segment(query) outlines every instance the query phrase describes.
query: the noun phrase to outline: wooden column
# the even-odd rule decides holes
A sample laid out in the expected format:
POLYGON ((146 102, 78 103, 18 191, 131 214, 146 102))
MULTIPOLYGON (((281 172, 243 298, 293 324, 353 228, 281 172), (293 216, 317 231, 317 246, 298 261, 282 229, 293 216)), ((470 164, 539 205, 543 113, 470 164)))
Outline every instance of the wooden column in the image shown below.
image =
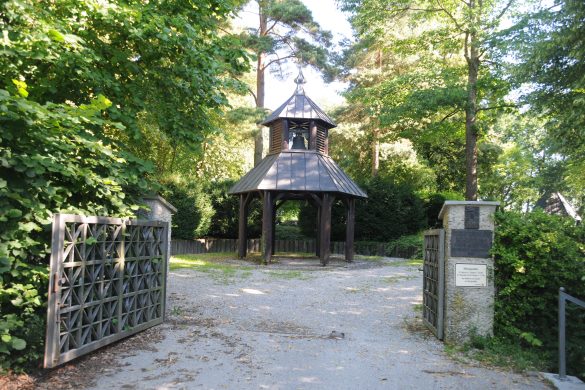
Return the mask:
POLYGON ((262 235, 262 253, 264 260, 265 264, 268 264, 270 262, 273 252, 272 242, 273 230, 273 208, 272 193, 269 191, 264 191, 263 202, 263 212, 262 235))
POLYGON ((345 258, 347 262, 352 262, 354 255, 354 242, 355 220, 355 198, 351 198, 347 200, 346 206, 347 210, 346 227, 345 253, 345 258))
POLYGON ((328 193, 324 193, 321 207, 320 228, 320 260, 322 265, 325 266, 329 262, 330 254, 330 246, 331 224, 331 208, 333 203, 334 197, 328 193))
POLYGON ((238 254, 239 258, 245 258, 247 253, 247 227, 248 209, 248 205, 250 197, 250 194, 240 194, 239 215, 239 220, 238 243, 238 254))
POLYGON ((315 251, 315 255, 319 257, 321 256, 320 248, 321 230, 321 206, 317 206, 316 229, 316 235, 315 240, 316 238, 315 251))
POLYGON ((277 209, 278 207, 275 201, 272 208, 272 240, 271 245, 272 249, 272 253, 273 255, 276 251, 276 219, 277 209))

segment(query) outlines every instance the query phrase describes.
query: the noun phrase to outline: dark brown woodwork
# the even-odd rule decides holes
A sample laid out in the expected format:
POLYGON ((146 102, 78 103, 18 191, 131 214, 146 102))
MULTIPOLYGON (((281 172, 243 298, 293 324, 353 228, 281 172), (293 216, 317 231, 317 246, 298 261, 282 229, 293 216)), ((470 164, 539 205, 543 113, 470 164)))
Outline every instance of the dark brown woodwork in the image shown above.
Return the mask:
POLYGON ((347 262, 353 262, 354 254, 354 239, 355 217, 355 199, 347 199, 346 205, 347 209, 346 228, 345 254, 345 258, 347 262))
MULTIPOLYGON (((277 207, 276 202, 273 202, 272 213, 272 240, 271 244, 272 250, 273 254, 274 253, 276 246, 276 221, 277 207)), ((280 204, 284 203, 285 202, 281 202, 280 204)))
POLYGON ((289 143, 288 145, 289 139, 289 122, 287 121, 283 121, 282 138, 282 150, 289 150, 289 143))
POLYGON ((247 228, 248 206, 247 204, 251 194, 247 194, 240 194, 239 211, 239 216, 238 247, 238 254, 239 258, 245 258, 247 253, 247 244, 246 246, 247 238, 247 228))
POLYGON ((321 234, 321 203, 320 201, 317 207, 316 222, 316 235, 315 240, 316 238, 315 252, 316 256, 321 256, 320 246, 321 234))
POLYGON ((273 216, 273 200, 272 202, 273 194, 269 191, 264 191, 263 202, 263 213, 262 236, 262 250, 265 264, 268 264, 270 262, 273 252, 273 222, 272 224, 273 216))
POLYGON ((316 121, 312 120, 311 119, 309 126, 309 149, 312 150, 316 150, 317 138, 317 126, 316 121))
POLYGON ((330 247, 331 225, 331 209, 333 202, 334 198, 331 194, 325 193, 322 201, 320 222, 321 226, 320 231, 320 261, 323 266, 327 265, 329 261, 330 255, 330 247))

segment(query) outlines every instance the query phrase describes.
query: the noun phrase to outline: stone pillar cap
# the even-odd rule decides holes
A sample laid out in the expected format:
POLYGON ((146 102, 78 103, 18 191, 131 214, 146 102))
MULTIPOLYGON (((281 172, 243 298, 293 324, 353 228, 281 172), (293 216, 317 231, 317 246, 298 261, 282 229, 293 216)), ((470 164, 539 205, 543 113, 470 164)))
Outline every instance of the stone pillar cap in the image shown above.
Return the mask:
POLYGON ((148 195, 143 197, 143 200, 153 200, 158 201, 162 204, 169 210, 172 212, 170 213, 176 213, 177 209, 165 199, 159 195, 155 194, 153 195, 148 195))
POLYGON ((494 206, 496 207, 500 205, 500 202, 496 201, 461 201, 447 200, 443 205, 440 211, 438 218, 440 220, 442 220, 446 211, 449 206, 455 206, 459 205, 468 206, 494 206))

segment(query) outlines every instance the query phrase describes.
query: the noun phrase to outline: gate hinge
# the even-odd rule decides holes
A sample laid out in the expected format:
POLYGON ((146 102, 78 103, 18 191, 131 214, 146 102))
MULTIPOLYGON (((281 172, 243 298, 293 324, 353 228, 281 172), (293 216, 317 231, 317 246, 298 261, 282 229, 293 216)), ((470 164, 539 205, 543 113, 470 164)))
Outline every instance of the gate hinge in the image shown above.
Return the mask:
POLYGON ((53 292, 55 293, 59 292, 60 288, 60 286, 62 286, 64 279, 62 279, 59 275, 59 273, 54 273, 53 278, 53 292))

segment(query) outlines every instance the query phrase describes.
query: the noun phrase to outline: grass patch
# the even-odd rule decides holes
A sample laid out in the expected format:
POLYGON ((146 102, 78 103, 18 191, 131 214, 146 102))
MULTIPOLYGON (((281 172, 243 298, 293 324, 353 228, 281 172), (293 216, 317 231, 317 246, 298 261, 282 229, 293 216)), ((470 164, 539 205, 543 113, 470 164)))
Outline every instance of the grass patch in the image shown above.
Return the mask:
POLYGON ((388 266, 399 267, 405 267, 410 266, 415 267, 419 267, 423 265, 423 260, 421 259, 408 259, 408 260, 393 262, 387 263, 388 266))
POLYGON ((251 276, 251 270, 255 267, 226 263, 222 263, 222 261, 236 259, 235 253, 207 253, 205 254, 198 254, 180 255, 172 256, 170 260, 170 270, 189 269, 209 274, 215 279, 228 284, 234 277, 241 277, 245 278, 251 276))
POLYGON ((416 312, 418 312, 422 313, 423 309, 423 304, 414 304, 413 306, 413 310, 416 312))
POLYGON ((313 277, 304 272, 296 270, 271 270, 264 273, 275 278, 289 280, 295 279, 298 280, 307 280, 313 277))
POLYGON ((273 256, 277 257, 296 258, 316 258, 318 257, 314 254, 316 253, 304 252, 276 252, 273 256))
POLYGON ((382 261, 384 257, 382 256, 378 256, 370 255, 372 256, 366 255, 355 255, 355 258, 361 260, 367 261, 378 262, 382 261))
POLYGON ((520 345, 506 339, 495 337, 472 336, 470 341, 461 346, 446 345, 446 352, 452 358, 459 361, 461 356, 478 361, 486 365, 507 368, 512 368, 515 372, 532 371, 542 371, 547 369, 546 361, 548 357, 543 350, 536 348, 528 349, 524 348, 520 345))
POLYGON ((394 276, 391 276, 385 277, 382 279, 386 282, 391 284, 396 283, 403 281, 410 280, 416 278, 416 276, 408 275, 398 275, 394 276))

